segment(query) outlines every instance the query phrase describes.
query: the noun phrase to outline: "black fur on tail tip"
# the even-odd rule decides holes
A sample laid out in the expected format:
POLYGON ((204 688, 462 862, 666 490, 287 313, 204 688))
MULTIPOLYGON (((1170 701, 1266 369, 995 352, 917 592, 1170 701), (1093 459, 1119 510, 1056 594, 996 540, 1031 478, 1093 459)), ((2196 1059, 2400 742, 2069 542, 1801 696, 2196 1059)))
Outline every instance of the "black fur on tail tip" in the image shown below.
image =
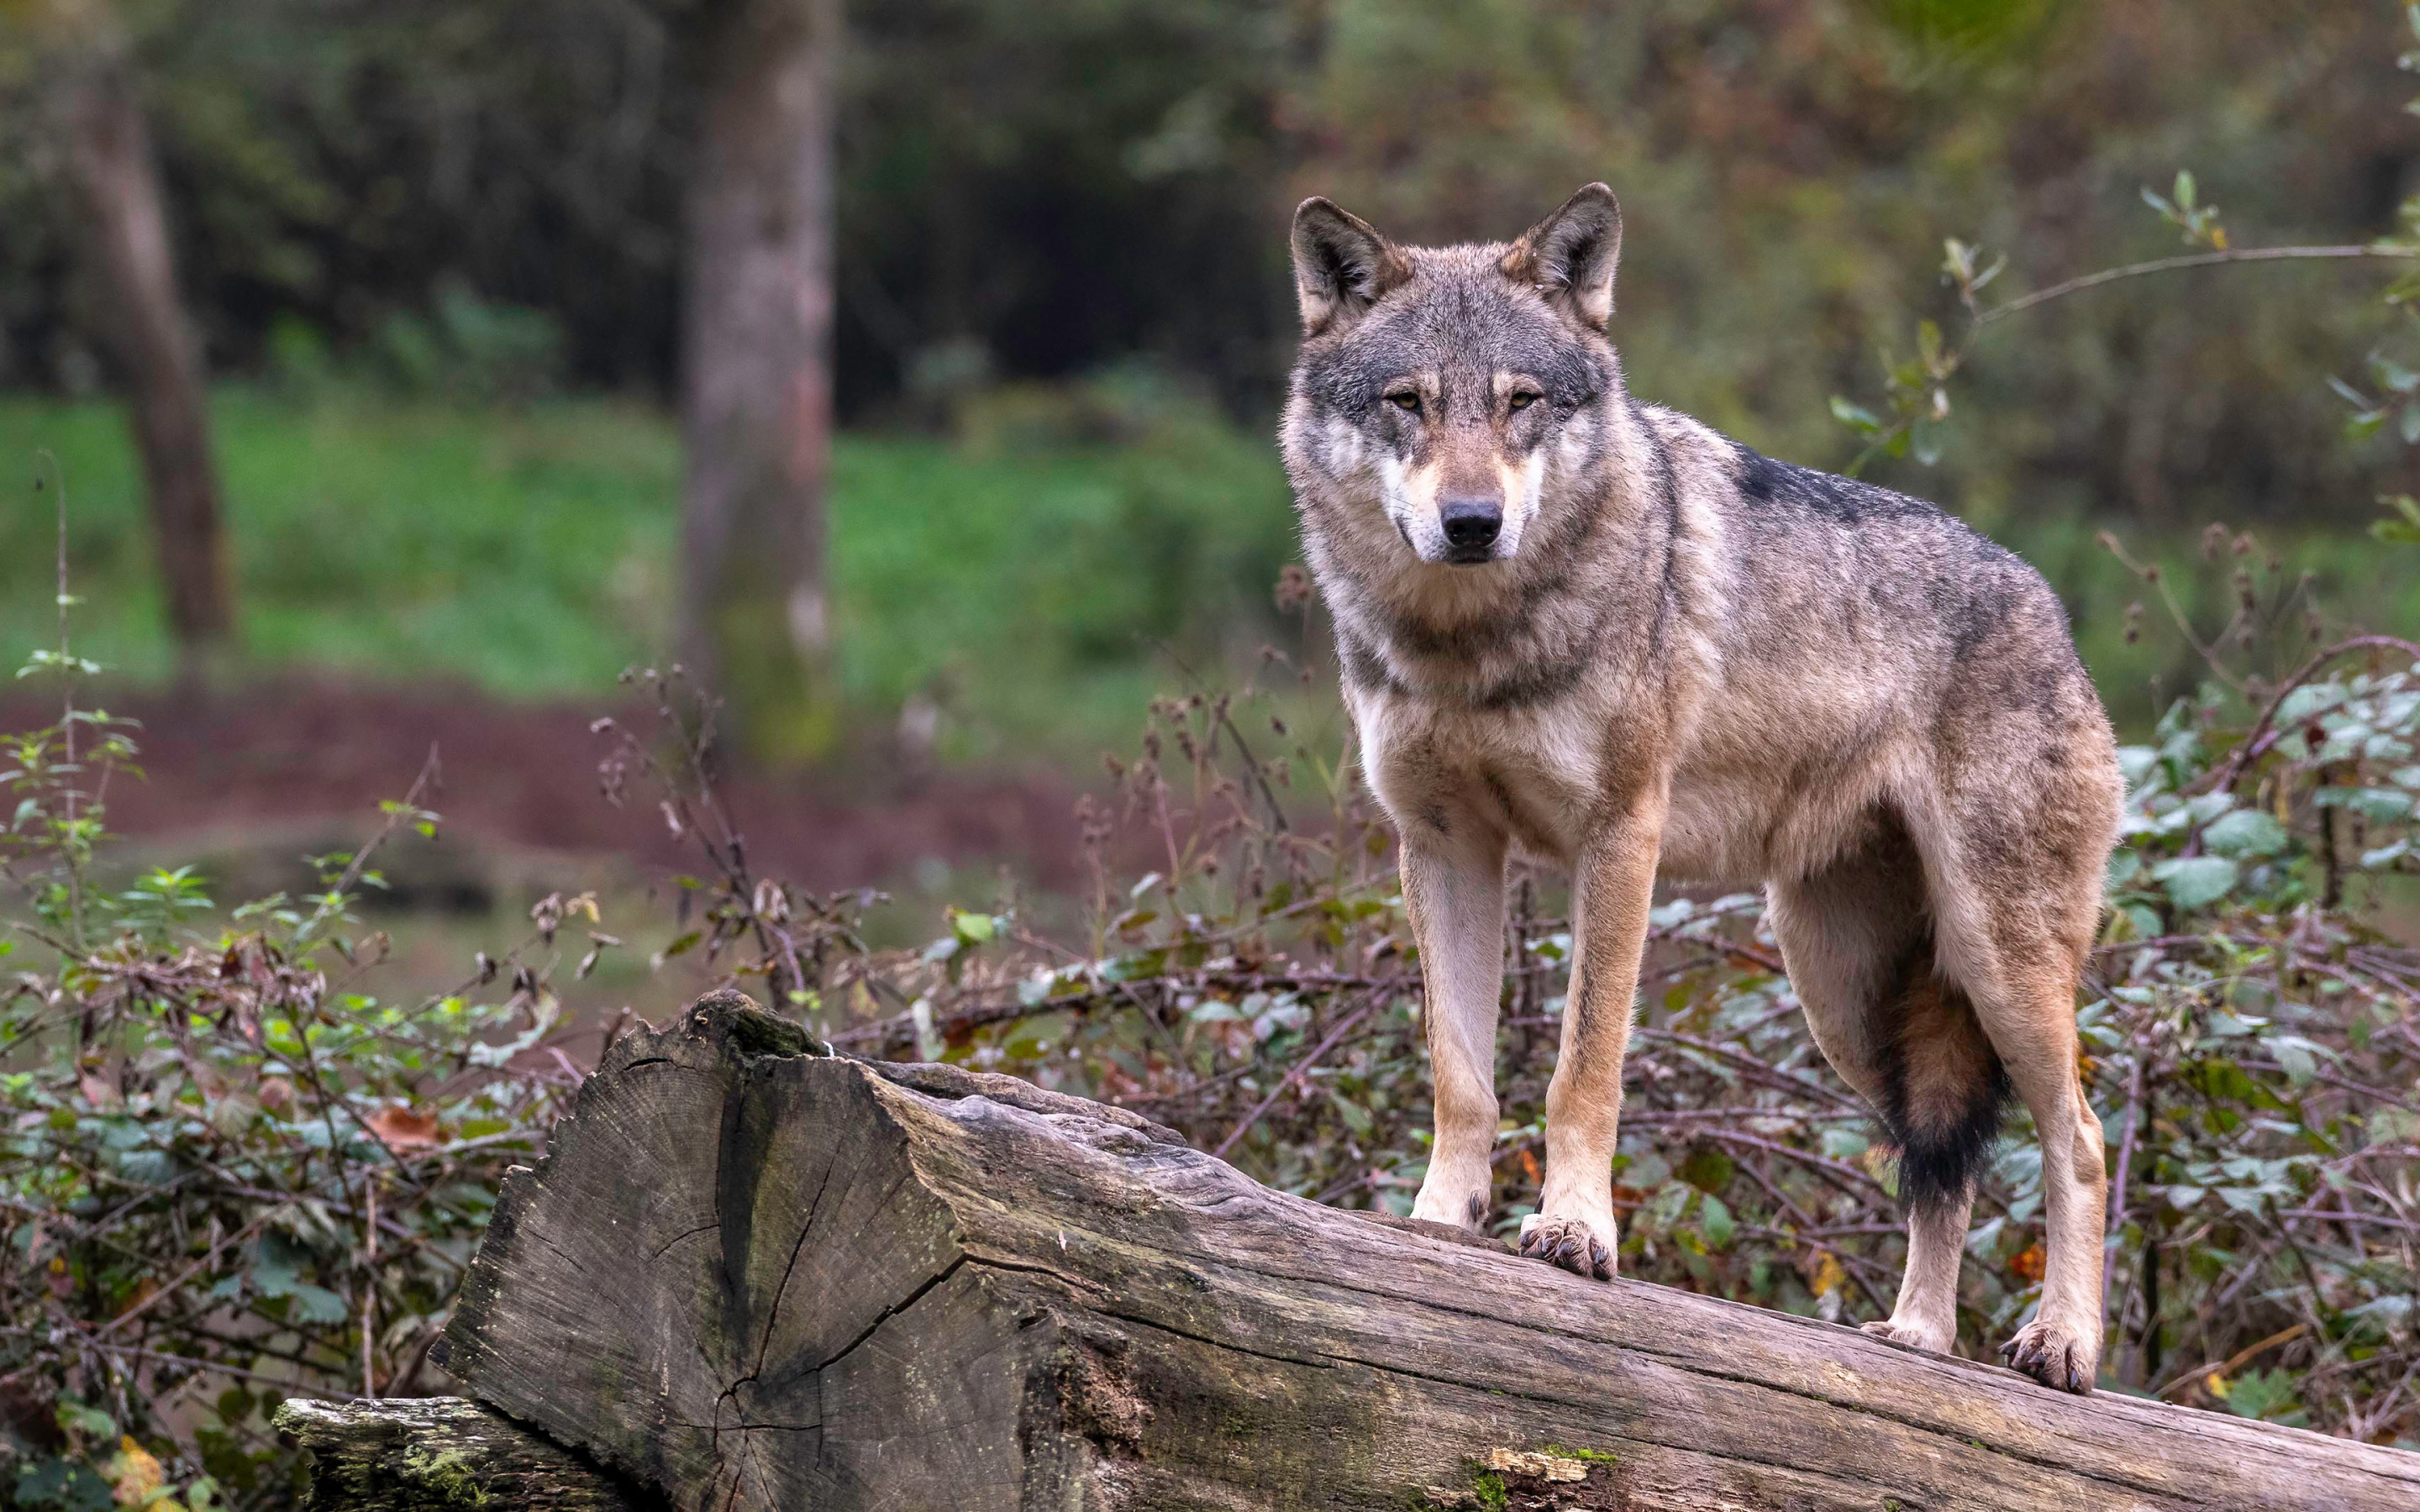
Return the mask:
POLYGON ((1944 1207, 1967 1196, 1993 1150, 2012 1089, 2006 1069, 1978 1021, 1972 1002, 1960 988, 1937 976, 1934 945, 1929 931, 1911 944, 1896 964, 1883 1006, 1882 1122, 1899 1159, 1900 1202, 1908 1211, 1944 1207))
POLYGON ((1900 1200, 1906 1210, 1939 1209, 1968 1195, 1993 1151, 2013 1088, 1996 1054, 1989 1057, 1988 1073, 1970 1089, 1963 1113, 1946 1128, 1934 1121, 1918 1128, 1909 1117, 1907 1082, 1900 1065, 1890 1066, 1885 1078, 1883 1118, 1886 1137, 1898 1155, 1900 1200))

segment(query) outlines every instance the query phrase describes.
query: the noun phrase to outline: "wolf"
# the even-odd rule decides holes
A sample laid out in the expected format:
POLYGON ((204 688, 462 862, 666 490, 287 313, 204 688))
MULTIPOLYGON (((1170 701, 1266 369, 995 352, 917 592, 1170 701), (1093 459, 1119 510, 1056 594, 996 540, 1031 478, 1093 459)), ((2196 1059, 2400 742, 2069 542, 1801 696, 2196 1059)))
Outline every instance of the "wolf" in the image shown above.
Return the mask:
POLYGON ((1816 1043, 1897 1147, 1910 1251, 1893 1313, 1868 1330, 1929 1350, 1952 1351, 1959 1264, 1978 1176, 2013 1093, 2042 1140, 2048 1255, 2040 1308, 2001 1351, 2018 1368, 2055 1389, 2091 1391, 2102 1340, 2103 1133, 2079 1085, 2074 991, 2099 925, 2122 793, 2112 732, 2054 593, 2032 568, 1927 501, 1769 458, 1688 417, 1633 397, 1609 333, 1622 219, 1611 190, 1592 183, 1510 244, 1403 247, 1321 197, 1298 208, 1290 238, 1303 333, 1280 436, 1310 564, 1329 613, 1364 776, 1397 830, 1403 894, 1421 964, 1435 1097, 1434 1151, 1413 1216, 1476 1227, 1489 1212, 1507 859, 1517 854, 1568 869, 1574 883, 1574 968, 1548 1094, 1542 1203, 1520 1226, 1521 1253, 1610 1280, 1618 1240, 1611 1185, 1625 1052, 1652 889, 1659 878, 1758 887, 1816 1043))

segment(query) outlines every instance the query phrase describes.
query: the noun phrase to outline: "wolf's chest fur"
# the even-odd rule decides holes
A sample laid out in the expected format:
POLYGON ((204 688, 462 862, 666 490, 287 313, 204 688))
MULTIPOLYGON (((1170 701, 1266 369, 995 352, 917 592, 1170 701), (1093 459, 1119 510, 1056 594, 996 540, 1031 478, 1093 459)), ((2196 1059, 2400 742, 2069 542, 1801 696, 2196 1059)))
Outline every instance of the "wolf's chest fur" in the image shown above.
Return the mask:
POLYGON ((1807 675, 1803 666, 1787 679, 1747 674, 1745 687, 1621 688, 1621 678, 1600 673, 1552 702, 1518 711, 1479 710, 1454 699, 1363 688, 1348 690, 1371 784, 1398 824, 1437 826, 1474 810, 1502 826, 1522 854, 1568 866, 1606 816, 1642 782, 1659 782, 1666 795, 1658 873, 1671 880, 1753 885, 1774 875, 1808 870, 1858 841, 1890 781, 1895 742, 1879 738, 1869 683, 1807 675))

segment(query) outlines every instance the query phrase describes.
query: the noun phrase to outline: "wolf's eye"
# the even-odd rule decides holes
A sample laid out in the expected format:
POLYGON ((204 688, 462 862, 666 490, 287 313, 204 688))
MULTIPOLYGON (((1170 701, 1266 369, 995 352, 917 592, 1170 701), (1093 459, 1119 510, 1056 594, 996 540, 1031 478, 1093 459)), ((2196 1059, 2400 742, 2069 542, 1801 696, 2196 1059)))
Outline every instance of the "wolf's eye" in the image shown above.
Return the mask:
POLYGON ((1523 390, 1512 393, 1508 399, 1509 408, 1512 412, 1517 412, 1528 408, 1541 398, 1541 394, 1533 391, 1523 390))
POLYGON ((1417 413, 1420 407, 1419 395, 1414 391, 1397 391, 1385 395, 1387 402, 1408 413, 1417 413))

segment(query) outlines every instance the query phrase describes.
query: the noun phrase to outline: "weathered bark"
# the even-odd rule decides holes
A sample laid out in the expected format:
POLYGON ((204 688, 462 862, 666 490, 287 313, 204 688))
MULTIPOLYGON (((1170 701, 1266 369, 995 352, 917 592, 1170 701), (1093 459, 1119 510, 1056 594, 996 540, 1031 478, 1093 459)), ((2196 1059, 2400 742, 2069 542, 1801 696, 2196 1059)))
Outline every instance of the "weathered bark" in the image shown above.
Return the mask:
POLYGON ((667 1495, 677 1508, 1237 1508, 1467 1506, 1838 1510, 2403 1508, 2420 1504, 2420 1457, 2127 1397, 2058 1396, 1998 1366, 1930 1355, 1833 1326, 1637 1283, 1591 1284, 1456 1232, 1340 1211, 1269 1191, 1131 1113, 952 1068, 878 1065, 813 1055, 799 1031, 721 994, 667 1030, 625 1039, 583 1088, 540 1165, 510 1176, 444 1345, 444 1364, 483 1401, 667 1495))
POLYGON ((164 197, 126 43, 105 0, 77 0, 56 8, 54 46, 45 56, 50 107, 65 177, 78 213, 82 261, 99 304, 98 332, 124 393, 143 466, 170 628, 189 656, 227 639, 234 627, 233 597, 210 440, 204 374, 178 288, 164 197))
POLYGON ((833 72, 841 28, 841 0, 719 0, 699 23, 706 95, 688 199, 683 416, 688 464, 683 655, 724 701, 730 728, 757 755, 783 762, 819 753, 837 733, 825 565, 825 503, 830 456, 833 72))
POLYGON ((655 1494, 637 1489, 489 1409, 457 1397, 349 1404, 294 1400, 280 1407, 275 1425, 309 1453, 311 1479, 306 1512, 440 1512, 480 1507, 526 1509, 530 1512, 649 1512, 661 1504, 655 1494))

